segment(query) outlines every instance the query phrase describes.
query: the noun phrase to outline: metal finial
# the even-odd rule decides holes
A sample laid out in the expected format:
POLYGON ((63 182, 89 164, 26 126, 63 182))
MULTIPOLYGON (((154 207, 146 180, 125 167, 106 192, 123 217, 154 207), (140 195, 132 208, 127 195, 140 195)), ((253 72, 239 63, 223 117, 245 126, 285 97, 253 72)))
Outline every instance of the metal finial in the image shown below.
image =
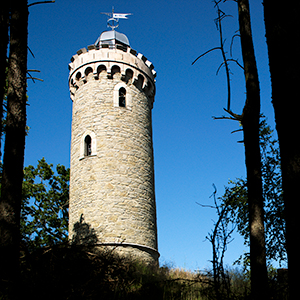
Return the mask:
POLYGON ((107 21, 107 26, 111 28, 113 30, 119 26, 119 19, 128 19, 127 16, 129 15, 133 15, 130 13, 115 13, 114 10, 114 6, 112 9, 112 13, 100 13, 107 15, 109 17, 107 21))

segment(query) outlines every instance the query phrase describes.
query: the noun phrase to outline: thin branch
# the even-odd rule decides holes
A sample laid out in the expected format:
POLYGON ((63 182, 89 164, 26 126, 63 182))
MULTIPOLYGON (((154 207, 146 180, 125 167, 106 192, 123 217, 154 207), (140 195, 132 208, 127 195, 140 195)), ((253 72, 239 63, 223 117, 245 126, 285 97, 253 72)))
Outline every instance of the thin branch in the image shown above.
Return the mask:
POLYGON ((215 18, 216 25, 218 29, 218 25, 217 25, 219 22, 220 21, 221 22, 224 18, 228 17, 232 17, 234 16, 230 15, 225 14, 221 9, 220 12, 222 12, 221 16, 216 19, 215 18))
MULTIPOLYGON (((238 66, 244 70, 244 67, 237 61, 239 60, 233 59, 227 59, 227 62, 231 61, 236 63, 238 66)), ((225 65, 225 62, 223 61, 218 68, 216 72, 216 75, 218 75, 218 73, 222 66, 225 65)))
POLYGON ((225 2, 227 0, 216 0, 214 1, 215 3, 214 7, 218 6, 221 2, 225 2))
POLYGON ((230 133, 234 133, 239 132, 244 130, 242 129, 236 129, 238 130, 234 130, 230 133))
POLYGON ((225 65, 224 61, 223 61, 218 68, 216 72, 216 75, 218 75, 219 71, 223 65, 225 65))
POLYGON ((39 72, 40 74, 40 70, 33 69, 29 69, 28 68, 27 73, 30 72, 39 72))
POLYGON ((225 111, 229 114, 234 118, 239 121, 241 121, 243 117, 243 115, 241 115, 234 113, 229 109, 225 109, 224 107, 224 111, 225 111))
POLYGON ((236 34, 234 35, 233 35, 231 39, 230 50, 230 54, 232 57, 232 51, 234 38, 236 37, 240 37, 240 34, 236 34))
POLYGON ((223 116, 217 117, 213 116, 212 118, 215 120, 229 120, 240 121, 238 119, 233 117, 227 116, 223 116))
POLYGON ((35 84, 35 80, 38 80, 43 82, 45 80, 35 77, 34 77, 28 72, 41 72, 38 70, 32 69, 34 70, 27 70, 27 74, 30 76, 25 78, 27 79, 31 79, 35 84))
POLYGON ((35 5, 42 4, 55 3, 55 0, 51 1, 40 1, 29 4, 28 7, 35 5))
POLYGON ((216 209, 216 207, 211 205, 204 205, 200 203, 196 202, 196 204, 200 205, 201 207, 210 208, 216 209))
MULTIPOLYGON (((223 2, 221 0, 215 0, 214 3, 215 3, 215 7, 217 7, 217 12, 218 16, 215 20, 216 27, 219 32, 220 42, 220 46, 218 47, 213 48, 207 51, 199 56, 193 61, 192 65, 199 59, 205 55, 215 50, 221 50, 223 61, 222 63, 219 67, 217 71, 217 75, 222 66, 224 65, 225 67, 227 86, 227 110, 230 111, 231 101, 231 96, 230 75, 230 70, 229 68, 228 61, 232 61, 236 63, 241 67, 242 67, 238 62, 237 60, 231 59, 227 59, 226 57, 226 53, 224 49, 224 46, 225 40, 223 40, 222 21, 225 17, 233 17, 230 15, 226 15, 219 7, 219 3, 223 2)), ((223 0, 224 3, 225 0, 223 0)))
POLYGON ((31 54, 34 59, 35 57, 33 53, 29 47, 27 45, 27 48, 31 54))
POLYGON ((30 76, 25 78, 27 79, 31 79, 35 84, 35 80, 38 80, 42 82, 45 80, 39 78, 33 77, 27 70, 27 74, 30 76))
POLYGON ((236 63, 240 68, 244 70, 244 67, 239 63, 237 59, 229 59, 226 61, 231 61, 236 63))
POLYGON ((218 21, 220 36, 220 46, 222 54, 223 60, 225 66, 227 82, 227 89, 228 93, 227 98, 227 109, 230 110, 231 98, 231 94, 230 79, 230 75, 229 68, 226 57, 226 52, 225 54, 223 39, 222 24, 221 19, 225 18, 221 16, 225 14, 218 8, 218 21))
POLYGON ((221 50, 221 47, 215 47, 211 49, 202 54, 195 59, 192 63, 192 65, 199 59, 210 52, 214 51, 215 50, 221 50))

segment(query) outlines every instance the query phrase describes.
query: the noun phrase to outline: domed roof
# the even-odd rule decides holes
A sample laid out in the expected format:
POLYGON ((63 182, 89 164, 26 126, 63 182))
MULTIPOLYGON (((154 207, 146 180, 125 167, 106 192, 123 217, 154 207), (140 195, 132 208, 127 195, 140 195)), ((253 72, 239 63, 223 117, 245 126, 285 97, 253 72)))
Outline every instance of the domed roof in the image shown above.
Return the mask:
POLYGON ((102 33, 95 43, 95 46, 100 46, 105 44, 112 45, 120 44, 123 45, 130 46, 129 41, 126 35, 118 32, 114 30, 110 30, 112 31, 106 31, 102 32, 102 33))

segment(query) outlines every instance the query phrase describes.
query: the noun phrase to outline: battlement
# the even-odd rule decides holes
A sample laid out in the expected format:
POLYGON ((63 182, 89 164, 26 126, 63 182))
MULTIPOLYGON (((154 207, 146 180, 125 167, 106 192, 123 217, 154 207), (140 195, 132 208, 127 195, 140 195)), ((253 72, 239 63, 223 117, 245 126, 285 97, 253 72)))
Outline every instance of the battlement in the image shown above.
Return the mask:
POLYGON ((122 45, 115 45, 115 47, 110 47, 110 45, 103 45, 99 47, 92 45, 87 47, 89 49, 83 48, 77 51, 77 54, 72 57, 69 66, 70 73, 69 78, 70 96, 73 101, 75 93, 78 88, 90 80, 101 80, 103 73, 108 79, 113 79, 115 74, 121 74, 121 79, 127 83, 130 81, 133 84, 144 91, 154 102, 155 88, 155 81, 156 73, 153 64, 142 54, 138 53, 132 48, 122 45))

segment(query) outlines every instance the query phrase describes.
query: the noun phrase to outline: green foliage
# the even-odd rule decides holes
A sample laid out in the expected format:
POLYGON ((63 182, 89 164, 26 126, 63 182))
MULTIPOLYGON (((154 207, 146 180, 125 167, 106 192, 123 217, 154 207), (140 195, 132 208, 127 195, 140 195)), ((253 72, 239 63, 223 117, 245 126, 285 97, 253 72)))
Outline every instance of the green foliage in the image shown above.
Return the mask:
MULTIPOLYGON (((262 162, 263 195, 264 199, 265 217, 266 252, 268 260, 276 260, 280 262, 286 261, 285 227, 284 214, 284 205, 282 195, 282 187, 280 165, 280 160, 278 142, 273 137, 273 132, 264 119, 262 119, 260 129, 260 142, 262 162)), ((232 222, 237 224, 237 230, 244 238, 245 244, 249 246, 249 230, 248 217, 247 194, 247 182, 243 179, 239 178, 234 181, 229 181, 230 186, 226 187, 224 195, 220 199, 223 205, 229 205, 230 209, 229 217, 232 222)))
POLYGON ((68 231, 68 212, 69 190, 69 170, 61 165, 57 165, 56 170, 56 174, 52 169, 54 165, 46 163, 45 158, 39 160, 36 168, 30 165, 24 169, 23 192, 23 198, 21 210, 21 220, 20 224, 22 241, 29 250, 36 248, 47 246, 52 246, 58 243, 67 241, 68 231))
POLYGON ((284 203, 283 199, 282 182, 281 176, 280 157, 278 141, 272 138, 272 134, 273 132, 263 119, 261 129, 261 138, 260 140, 262 160, 263 188, 263 194, 265 201, 265 220, 266 242, 267 258, 282 261, 287 260, 286 251, 285 228, 284 203))

